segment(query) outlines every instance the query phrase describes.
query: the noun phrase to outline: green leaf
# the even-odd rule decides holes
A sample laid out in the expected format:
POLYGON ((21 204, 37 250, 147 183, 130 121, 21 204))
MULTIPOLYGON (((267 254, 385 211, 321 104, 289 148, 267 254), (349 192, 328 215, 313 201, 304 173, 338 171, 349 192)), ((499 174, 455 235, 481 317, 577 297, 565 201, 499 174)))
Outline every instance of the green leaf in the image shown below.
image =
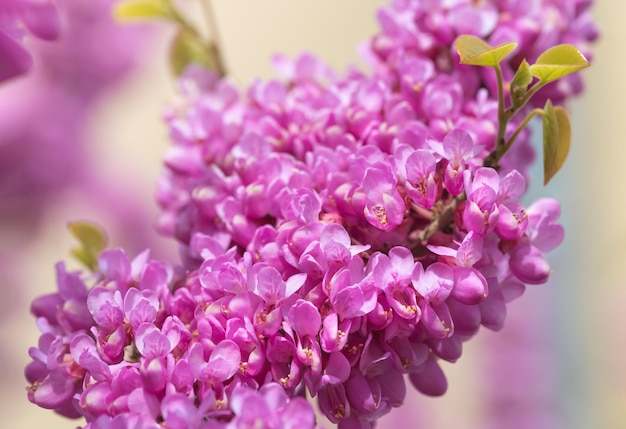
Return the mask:
POLYGON ((183 73, 187 66, 193 63, 201 65, 211 70, 215 70, 220 72, 220 69, 217 51, 214 45, 206 46, 202 41, 197 34, 182 27, 178 32, 172 44, 170 54, 170 63, 175 75, 179 75, 183 73))
POLYGON ((72 255, 92 271, 97 271, 98 264, 97 263, 98 255, 106 248, 107 242, 106 234, 96 225, 86 222, 75 222, 67 224, 70 232, 80 242, 80 247, 71 249, 72 255))
POLYGON ((559 106, 554 108, 548 99, 543 112, 543 141, 544 163, 544 186, 548 183, 560 169, 563 165, 567 157, 571 143, 571 128, 567 114, 564 109, 559 106))
POLYGON ((465 64, 481 66, 487 66, 496 67, 508 55, 517 47, 517 43, 511 42, 492 47, 481 39, 470 35, 461 35, 456 40, 456 49, 460 56, 460 63, 465 64))
POLYGON ((550 82, 587 67, 591 64, 575 46, 568 44, 562 44, 550 48, 540 55, 535 64, 530 66, 530 73, 544 83, 550 82))
POLYGON ((511 99, 514 108, 520 107, 521 101, 527 93, 528 87, 532 81, 533 77, 529 70, 529 66, 525 59, 524 59, 520 65, 513 78, 511 82, 510 89, 511 99))
POLYGON ((129 0, 117 4, 114 9, 113 14, 116 19, 120 21, 140 20, 160 18, 171 18, 171 7, 168 0, 129 0))

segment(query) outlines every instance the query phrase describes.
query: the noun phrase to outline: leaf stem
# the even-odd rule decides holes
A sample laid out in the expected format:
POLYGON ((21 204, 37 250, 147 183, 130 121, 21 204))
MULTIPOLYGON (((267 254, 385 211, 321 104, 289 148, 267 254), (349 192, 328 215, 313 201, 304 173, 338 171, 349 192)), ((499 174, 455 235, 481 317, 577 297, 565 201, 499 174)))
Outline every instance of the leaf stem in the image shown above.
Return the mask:
POLYGON ((502 148, 501 152, 496 153, 495 161, 498 162, 502 157, 510 148, 521 132, 528 124, 533 117, 539 115, 543 114, 543 109, 535 108, 530 112, 507 141, 502 148))
POLYGON ((496 144, 498 146, 504 143, 504 138, 506 130, 506 125, 508 121, 508 115, 505 110, 504 103, 504 94, 502 72, 501 68, 499 64, 498 64, 492 68, 494 68, 496 75, 497 85, 498 107, 498 120, 499 124, 498 129, 498 136, 496 144))
POLYGON ((211 36, 213 40, 212 42, 208 42, 209 49, 215 57, 216 69, 215 71, 221 76, 225 75, 227 70, 225 66, 225 62, 220 48, 224 45, 221 43, 217 21, 211 0, 199 0, 203 9, 206 22, 210 30, 211 36))
POLYGON ((196 28, 174 7, 170 1, 167 2, 168 12, 169 16, 171 16, 172 20, 195 37, 201 39, 200 34, 196 28))
POLYGON ((524 107, 528 102, 537 92, 538 91, 548 83, 542 81, 538 81, 531 87, 520 101, 520 103, 518 107, 513 111, 511 116, 512 116, 524 107))
POLYGON ((212 42, 205 40, 195 26, 180 13, 170 1, 167 1, 168 13, 172 20, 180 26, 182 30, 187 31, 203 48, 206 53, 206 59, 210 68, 220 76, 224 76, 226 72, 223 59, 220 53, 217 31, 217 27, 211 7, 207 0, 201 0, 201 4, 205 13, 206 18, 212 34, 214 41, 212 42))
POLYGON ((454 214, 458 205, 466 199, 465 193, 463 192, 450 201, 444 208, 438 216, 433 219, 427 227, 422 230, 420 234, 416 238, 416 247, 425 246, 433 235, 439 231, 447 227, 454 219, 454 214))

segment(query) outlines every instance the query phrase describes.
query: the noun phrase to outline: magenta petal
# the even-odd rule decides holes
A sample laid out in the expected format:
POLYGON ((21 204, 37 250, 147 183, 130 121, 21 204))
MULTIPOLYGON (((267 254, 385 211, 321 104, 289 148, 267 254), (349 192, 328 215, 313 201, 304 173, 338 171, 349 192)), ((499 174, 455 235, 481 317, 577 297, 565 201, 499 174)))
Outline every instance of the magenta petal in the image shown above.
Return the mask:
POLYGON ((445 170, 444 175, 444 184, 449 193, 455 196, 461 193, 463 189, 463 175, 464 167, 460 166, 456 168, 451 165, 453 164, 448 164, 445 170))
POLYGON ((275 383, 263 384, 259 389, 259 394, 263 397, 265 402, 273 409, 280 409, 286 406, 290 399, 285 390, 279 384, 275 383))
POLYGON ((403 404, 406 394, 406 386, 403 373, 394 369, 390 369, 389 371, 376 377, 380 385, 383 398, 391 407, 398 407, 403 404))
POLYGON ((371 413, 379 407, 382 396, 380 383, 374 378, 366 379, 359 371, 354 370, 345 384, 346 385, 347 395, 351 405, 354 409, 363 414, 367 414, 371 413))
POLYGON ((353 414, 348 417, 340 421, 337 425, 337 429, 374 429, 376 422, 372 422, 364 420, 360 418, 354 414, 353 414))
POLYGON ((79 272, 67 272, 65 265, 61 261, 55 265, 57 285, 58 284, 59 295, 64 299, 76 298, 82 301, 87 297, 88 293, 87 287, 81 278, 79 272))
POLYGON ((549 264, 545 259, 541 251, 534 246, 529 244, 522 244, 517 246, 511 251, 511 255, 509 265, 513 274, 525 283, 534 284, 540 284, 546 282, 551 272, 549 264))
POLYGON ((286 296, 286 284, 276 268, 269 266, 260 269, 258 272, 256 277, 257 281, 255 292, 268 304, 274 304, 286 296))
POLYGON ((457 259, 462 266, 467 267, 471 267, 482 258, 482 252, 484 240, 481 236, 471 231, 470 231, 461 244, 457 252, 457 259))
POLYGON ((560 215, 560 204, 558 201, 551 198, 541 198, 532 203, 527 211, 530 217, 537 216, 535 217, 546 216, 552 220, 558 219, 560 215))
POLYGON ((342 352, 334 352, 330 353, 328 361, 325 366, 323 375, 324 383, 336 384, 344 382, 350 374, 351 365, 342 352))
POLYGON ((543 252, 548 252, 552 250, 558 246, 564 239, 565 235, 565 231, 562 225, 556 224, 543 225, 539 234, 537 234, 533 241, 533 245, 543 252))
POLYGON ((160 261, 150 261, 144 267, 140 277, 139 284, 141 290, 151 290, 156 291, 156 290, 166 286, 170 280, 172 275, 172 270, 170 266, 160 261))
POLYGON ((140 354, 148 359, 164 356, 170 351, 172 347, 167 336, 163 334, 160 330, 150 323, 144 323, 138 327, 135 333, 135 344, 140 354))
POLYGON ((469 34, 484 38, 493 31, 497 24, 499 14, 495 7, 490 5, 482 6, 477 6, 473 4, 466 4, 452 8, 448 19, 458 34, 469 34))
POLYGON ((98 266, 103 275, 112 280, 124 281, 129 278, 131 271, 131 263, 123 249, 109 249, 102 252, 98 258, 98 266))
POLYGON ((156 420, 160 413, 160 409, 161 401, 153 394, 148 392, 142 388, 136 388, 129 394, 128 403, 129 408, 134 413, 139 414, 147 420, 156 420))
POLYGON ((474 268, 454 267, 455 280, 455 284, 451 294, 450 295, 462 303, 471 305, 480 303, 488 296, 488 286, 486 281, 482 274, 474 268))
POLYGON ((461 357, 462 353, 462 349, 463 341, 459 335, 454 335, 446 339, 437 340, 433 339, 428 341, 428 344, 431 348, 433 352, 439 357, 449 362, 455 362, 461 357))
POLYGON ((443 147, 445 155, 447 159, 456 161, 458 162, 471 155, 473 151, 473 140, 468 132, 460 128, 454 128, 443 138, 443 147))
POLYGON ((481 187, 486 186, 491 188, 498 194, 500 185, 500 180, 499 173, 495 169, 487 167, 481 167, 476 170, 474 175, 473 182, 473 190, 476 190, 476 187, 481 187))
POLYGON ((110 383, 100 382, 91 385, 85 389, 80 398, 80 407, 88 413, 95 416, 106 414, 108 405, 107 398, 112 392, 110 383))
POLYGON ((71 399, 75 392, 76 382, 74 378, 70 375, 61 371, 53 371, 33 390, 30 391, 29 400, 43 408, 50 409, 58 408, 71 399))
POLYGON ((313 429, 315 427, 315 415, 310 403, 304 398, 297 397, 292 399, 282 411, 283 429, 313 429))
POLYGON ((503 327, 507 311, 506 303, 503 294, 499 289, 494 291, 490 291, 489 296, 480 305, 482 320, 482 324, 486 327, 495 331, 499 330, 503 327))
MULTIPOLYGON (((110 333, 103 339, 97 344, 101 347, 100 354, 102 357, 107 359, 111 362, 121 360, 124 353, 124 348, 128 343, 128 336, 122 324, 111 333, 110 333), (103 344, 102 340, 107 340, 103 344)), ((94 327, 91 332, 96 331, 94 327)))
POLYGON ((72 340, 70 346, 71 355, 78 364, 89 371, 91 376, 98 381, 110 380, 111 375, 109 367, 100 358, 97 351, 94 339, 85 334, 77 334, 72 340))
POLYGON ((21 19, 25 25, 33 35, 41 39, 48 40, 54 40, 60 35, 60 20, 54 4, 48 1, 29 1, 23 9, 21 15, 21 19))
POLYGON ((332 423, 337 423, 344 418, 350 415, 350 406, 345 389, 343 384, 333 385, 329 384, 320 390, 318 398, 319 406, 321 410, 332 423))
POLYGON ((94 321, 85 303, 85 299, 76 299, 72 298, 65 301, 65 302, 61 307, 61 311, 58 318, 59 322, 65 329, 72 330, 86 330, 93 326, 94 321))
POLYGON ((117 291, 114 293, 108 289, 102 286, 96 286, 91 291, 87 299, 87 306, 95 321, 98 325, 107 328, 113 329, 120 325, 123 321, 124 315, 121 308, 122 304, 121 294, 117 291))
POLYGON ((425 272, 420 262, 416 264, 412 274, 412 282, 417 292, 428 302, 435 305, 441 304, 447 299, 454 287, 454 281, 455 275, 453 269, 447 265, 439 262, 430 265, 425 272))
POLYGON ((434 181, 434 176, 436 165, 436 161, 433 155, 430 151, 422 150, 417 150, 410 155, 406 161, 406 170, 407 192, 413 201, 418 205, 425 208, 431 208, 437 196, 437 186, 434 181))
POLYGON ((165 396, 161 405, 161 411, 167 427, 173 429, 187 429, 191 426, 191 422, 196 412, 196 408, 193 404, 191 399, 179 393, 175 393, 165 396))
POLYGON ((526 190, 526 180, 523 175, 516 170, 513 170, 500 180, 499 199, 502 202, 513 202, 519 200, 526 190))
POLYGON ((18 76, 27 72, 32 67, 33 61, 29 53, 17 42, 0 30, 0 82, 18 76))
POLYGON ((495 230, 497 235, 506 240, 515 240, 522 236, 526 230, 528 222, 527 216, 522 206, 521 205, 512 203, 508 206, 504 205, 499 205, 499 215, 495 230))
POLYGON ((432 337, 438 339, 442 339, 447 337, 453 333, 453 329, 452 320, 448 309, 446 305, 442 304, 434 307, 428 304, 420 305, 422 312, 420 321, 427 333, 432 337))
POLYGON ((461 303, 454 299, 450 299, 445 302, 451 314, 451 317, 454 322, 455 334, 468 337, 475 335, 480 327, 481 321, 481 315, 480 308, 475 305, 469 305, 461 303))
POLYGON ((364 210, 364 215, 370 224, 384 231, 388 231, 392 230, 402 222, 406 208, 404 202, 396 190, 391 194, 385 193, 376 198, 369 201, 364 210))
POLYGON ((319 311, 310 301, 298 300, 288 313, 288 319, 295 332, 301 337, 308 336, 315 337, 321 328, 322 323, 319 311))
MULTIPOLYGON (((333 312, 329 314, 324 318, 322 330, 320 334, 320 343, 322 350, 328 353, 341 350, 342 347, 339 347, 340 343, 338 336, 338 314, 333 312)), ((341 340, 347 339, 345 334, 341 340)))
POLYGON ((349 286, 342 289, 336 293, 333 293, 331 300, 333 307, 337 313, 343 318, 350 318, 359 316, 364 314, 363 309, 365 302, 362 291, 358 284, 353 286, 349 286))
POLYGON ((359 365, 359 369, 364 376, 369 377, 373 377, 378 375, 385 374, 392 370, 393 363, 391 357, 391 352, 384 350, 378 342, 383 340, 373 339, 371 333, 363 348, 360 359, 359 365))
POLYGON ((232 377, 237 371, 241 362, 241 353, 239 348, 235 342, 231 340, 222 340, 213 350, 209 359, 207 367, 207 371, 209 375, 209 379, 213 381, 218 381, 222 382, 232 377))
POLYGON ((155 319, 159 307, 159 300, 155 293, 149 290, 141 291, 135 288, 129 289, 124 298, 124 310, 126 318, 135 329, 145 322, 153 323, 155 319))
POLYGON ((30 309, 31 313, 37 318, 42 317, 46 319, 51 323, 55 323, 57 318, 57 309, 63 306, 63 300, 57 292, 49 295, 38 296, 32 301, 30 309))
POLYGON ((485 215, 478 204, 473 201, 467 201, 463 213, 463 224, 467 230, 484 236, 486 233, 488 228, 487 221, 485 215))
POLYGON ((441 368, 435 359, 431 356, 417 371, 409 374, 409 379, 415 388, 424 394, 431 396, 441 396, 447 391, 447 380, 441 368))

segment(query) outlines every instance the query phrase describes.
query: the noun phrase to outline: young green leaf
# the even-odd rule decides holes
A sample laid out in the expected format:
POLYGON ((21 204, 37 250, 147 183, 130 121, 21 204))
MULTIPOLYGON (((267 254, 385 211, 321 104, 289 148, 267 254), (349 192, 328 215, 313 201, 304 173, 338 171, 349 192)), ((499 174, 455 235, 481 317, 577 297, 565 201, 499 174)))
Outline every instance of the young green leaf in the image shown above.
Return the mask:
POLYGON ((107 240, 105 233, 96 225, 86 222, 75 222, 67 224, 70 232, 80 242, 80 247, 71 249, 72 255, 87 267, 93 271, 97 271, 97 261, 99 253, 106 248, 107 240))
POLYGON ((495 67, 509 54, 517 47, 517 43, 511 42, 492 47, 481 39, 470 35, 461 35, 456 40, 456 49, 460 56, 460 63, 464 64, 495 67))
POLYGON ((512 103, 514 108, 519 107, 521 101, 526 94, 528 89, 528 85, 532 82, 533 77, 529 70, 529 66, 525 59, 524 59, 520 65, 513 78, 511 82, 510 90, 511 98, 512 103))
POLYGON ((567 114, 564 109, 559 106, 554 108, 548 99, 543 112, 543 141, 544 163, 544 186, 548 183, 560 169, 563 165, 565 161, 569 151, 571 143, 571 128, 567 114))
POLYGON ((220 63, 216 47, 213 45, 206 46, 198 35, 182 27, 177 34, 172 44, 170 54, 170 63, 174 72, 177 76, 183 73, 187 66, 193 63, 198 64, 221 74, 223 73, 220 63))
POLYGON ((575 46, 568 44, 561 44, 548 49, 538 57, 536 63, 530 66, 530 73, 544 83, 553 81, 584 68, 588 67, 590 64, 584 56, 575 46))
POLYGON ((171 18, 171 7, 168 0, 129 0, 117 4, 114 9, 113 14, 116 19, 120 21, 138 20, 142 20, 160 18, 171 18))

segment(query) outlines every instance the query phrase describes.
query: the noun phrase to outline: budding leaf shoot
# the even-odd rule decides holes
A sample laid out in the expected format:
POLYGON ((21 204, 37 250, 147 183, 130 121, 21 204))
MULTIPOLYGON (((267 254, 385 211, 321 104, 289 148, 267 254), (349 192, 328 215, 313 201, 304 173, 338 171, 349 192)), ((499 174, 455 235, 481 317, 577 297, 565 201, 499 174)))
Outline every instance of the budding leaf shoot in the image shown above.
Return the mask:
POLYGON ((537 78, 543 83, 551 82, 589 66, 590 64, 584 56, 575 46, 567 44, 561 44, 547 50, 539 56, 535 64, 530 66, 530 73, 537 78))
POLYGON ((171 18, 171 8, 168 0, 131 0, 122 2, 116 5, 113 13, 115 18, 120 21, 148 20, 158 18, 171 18))
POLYGON ((543 141, 544 163, 544 184, 545 186, 560 169, 563 165, 565 161, 569 151, 571 143, 571 128, 568 117, 563 108, 559 106, 553 107, 551 102, 548 100, 543 112, 543 141))
POLYGON ((524 102, 522 101, 528 90, 528 87, 532 81, 533 77, 529 70, 529 66, 525 58, 520 65, 513 78, 510 85, 511 102, 512 102, 514 108, 518 108, 524 102))
POLYGON ((96 225, 86 222, 75 222, 67 224, 70 232, 80 242, 80 247, 72 248, 71 252, 74 257, 92 271, 96 271, 98 266, 97 260, 98 256, 107 246, 107 238, 105 233, 96 225))
POLYGON ((506 43, 492 47, 482 40, 474 36, 468 35, 460 35, 456 41, 456 49, 460 56, 460 60, 461 64, 496 67, 508 55, 517 47, 517 43, 513 42, 506 43))

